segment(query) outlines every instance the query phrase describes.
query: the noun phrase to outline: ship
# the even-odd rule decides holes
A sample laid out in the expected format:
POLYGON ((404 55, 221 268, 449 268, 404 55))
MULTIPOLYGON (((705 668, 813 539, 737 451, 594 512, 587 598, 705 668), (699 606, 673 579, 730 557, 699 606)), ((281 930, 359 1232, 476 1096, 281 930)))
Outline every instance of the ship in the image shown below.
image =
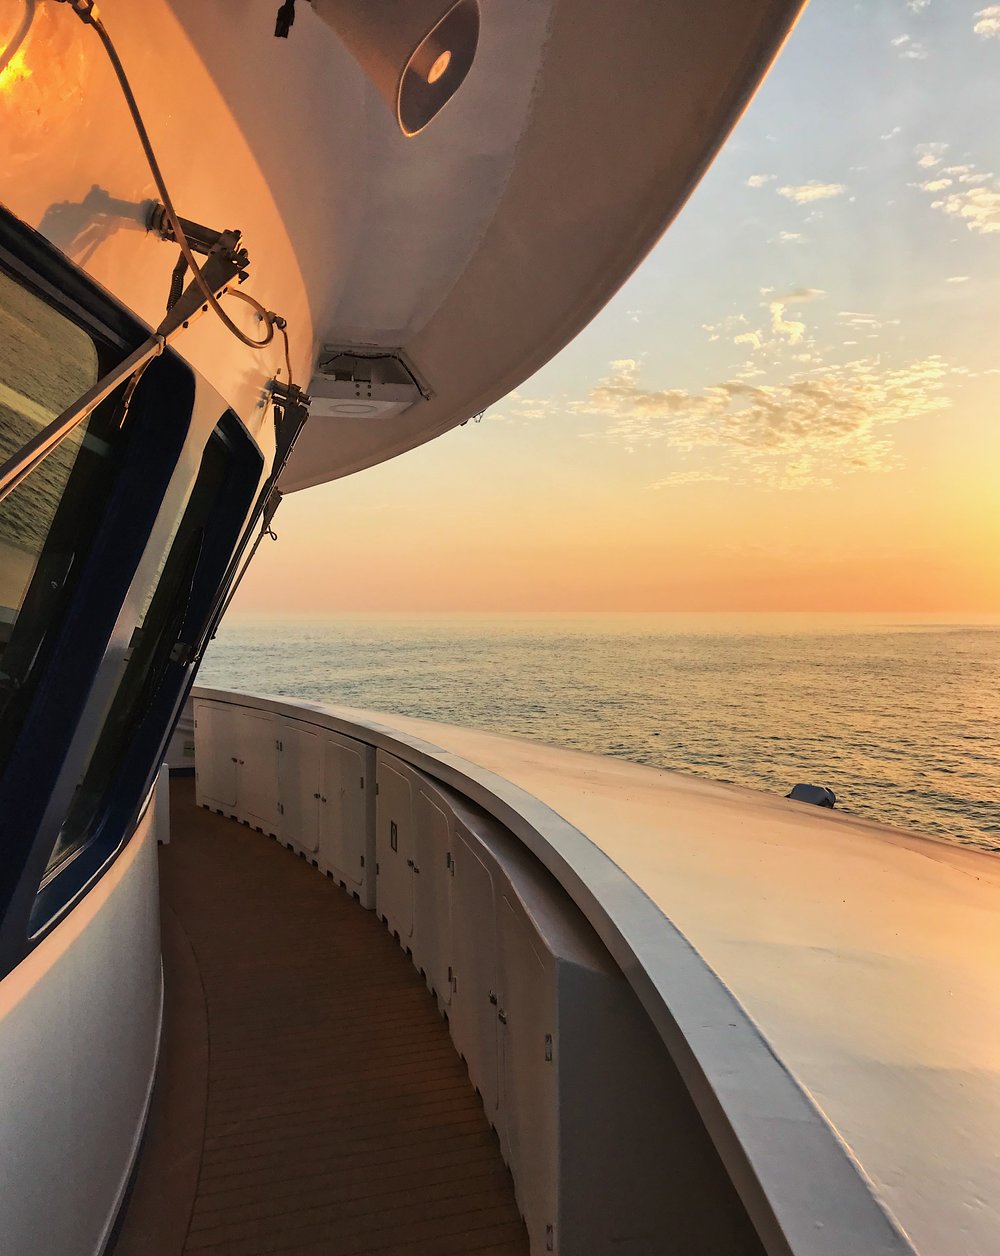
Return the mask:
MULTIPOLYGON (((786 798, 471 728, 270 695, 267 674, 247 693, 197 686, 198 666, 285 497, 385 463, 482 414, 556 355, 605 305, 679 214, 794 29, 799 0, 107 0, 2 0, 0 37, 0 1249, 9 1256, 178 1256, 182 1253, 540 1256, 994 1256, 1000 1249, 1000 1001, 996 988, 1000 871, 994 856, 786 798)), ((328 545, 365 551, 363 522, 328 545)))

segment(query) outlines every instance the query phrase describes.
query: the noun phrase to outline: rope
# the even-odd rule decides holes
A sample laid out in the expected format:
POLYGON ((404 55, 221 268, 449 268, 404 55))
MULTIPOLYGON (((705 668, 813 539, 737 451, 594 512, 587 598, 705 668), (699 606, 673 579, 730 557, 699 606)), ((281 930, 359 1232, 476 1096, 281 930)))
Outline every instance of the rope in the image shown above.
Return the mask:
POLYGON ((251 348, 260 349, 270 344, 273 339, 277 316, 245 293, 233 291, 229 295, 238 296, 254 308, 265 324, 266 331, 262 339, 255 339, 242 331, 226 313, 205 278, 188 242, 154 152, 150 138, 126 73, 113 42, 102 21, 95 11, 93 0, 62 0, 68 2, 83 22, 93 27, 99 37, 117 78, 174 237, 188 266, 206 301, 223 324, 236 338, 251 348))

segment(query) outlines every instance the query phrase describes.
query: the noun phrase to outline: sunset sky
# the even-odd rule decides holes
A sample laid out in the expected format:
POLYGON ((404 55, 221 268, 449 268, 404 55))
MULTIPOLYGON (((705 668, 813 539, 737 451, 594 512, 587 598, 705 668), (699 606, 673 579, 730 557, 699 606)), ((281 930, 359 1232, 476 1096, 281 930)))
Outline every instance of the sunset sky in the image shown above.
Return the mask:
POLYGON ((235 612, 331 613, 343 610, 847 610, 1000 611, 1000 127, 1000 6, 960 0, 813 0, 774 69, 710 172, 661 243, 608 307, 565 352, 483 418, 380 467, 287 498, 275 522, 281 543, 263 548, 234 605, 235 612))

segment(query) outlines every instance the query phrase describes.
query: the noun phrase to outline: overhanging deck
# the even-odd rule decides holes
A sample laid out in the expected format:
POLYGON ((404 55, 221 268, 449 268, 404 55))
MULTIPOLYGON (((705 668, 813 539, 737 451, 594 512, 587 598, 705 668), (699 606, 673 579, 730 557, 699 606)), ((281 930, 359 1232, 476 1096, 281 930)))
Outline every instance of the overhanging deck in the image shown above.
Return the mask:
POLYGON ((160 851, 166 999, 163 1053, 144 1154, 114 1256, 171 1256, 183 1252, 344 1256, 355 1254, 527 1256, 527 1239, 497 1142, 431 997, 406 956, 374 917, 303 861, 260 834, 194 807, 193 780, 172 784, 172 843, 160 851))

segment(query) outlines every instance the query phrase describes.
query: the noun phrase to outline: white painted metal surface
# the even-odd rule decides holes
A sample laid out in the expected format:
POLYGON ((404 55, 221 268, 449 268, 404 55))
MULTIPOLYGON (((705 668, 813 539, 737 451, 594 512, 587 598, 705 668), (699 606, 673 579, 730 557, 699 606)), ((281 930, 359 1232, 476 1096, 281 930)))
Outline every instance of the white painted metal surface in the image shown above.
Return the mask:
POLYGON ((237 785, 236 814, 243 822, 275 837, 279 828, 278 758, 276 741, 277 721, 271 713, 248 710, 238 712, 236 720, 237 785))
POLYGON ((196 750, 196 797, 198 804, 226 815, 278 839, 309 858, 356 896, 369 910, 375 906, 374 748, 320 724, 284 717, 274 712, 196 698, 193 703, 196 750))
MULTIPOLYGON (((996 1256, 1000 1245, 1000 1034, 1000 858, 748 790, 481 732, 392 717, 393 727, 469 759, 525 789, 591 838, 650 898, 734 993, 768 1042, 851 1150, 920 1251, 935 1256, 996 1256)), ((739 1092, 748 1084, 738 1071, 730 1083, 739 1092)), ((788 1154, 780 1139, 770 1154, 788 1154)))
MULTIPOLYGON (((378 857, 376 909, 433 989, 512 1171, 517 1199, 527 1222, 532 1251, 609 1256, 625 1247, 636 1256, 659 1253, 667 1236, 691 1256, 748 1256, 750 1239, 737 1197, 671 1059, 620 970, 565 892, 527 849, 490 816, 394 754, 379 751, 376 757, 378 857)), ((235 718, 273 714, 280 731, 279 764, 301 751, 307 764, 316 762, 316 745, 295 733, 309 726, 266 710, 243 707, 235 718)), ((315 765, 301 776, 288 765, 283 776, 302 785, 315 771, 315 765)))
MULTIPOLYGON (((685 0, 630 0, 612 5, 580 0, 484 0, 480 54, 460 92, 425 134, 407 141, 342 43, 304 2, 289 40, 274 39, 274 6, 206 0, 102 0, 101 12, 129 74, 179 214, 215 228, 241 227, 251 252, 249 291, 288 320, 294 378, 308 384, 320 343, 352 343, 403 349, 432 394, 391 418, 318 419, 306 427, 282 486, 296 489, 380 462, 439 434, 496 401, 538 369, 592 318, 646 253, 689 194, 752 92, 798 10, 800 0, 703 0, 695 18, 685 0)), ((151 325, 161 319, 177 250, 144 230, 155 189, 111 69, 96 39, 63 3, 33 4, 34 24, 23 48, 25 70, 0 90, 0 175, 6 204, 151 325)), ((211 317, 198 320, 178 343, 180 352, 223 393, 268 454, 274 448, 266 383, 284 375, 280 338, 254 354, 211 317)), ((250 309, 229 300, 227 310, 250 337, 261 332, 250 309)), ((20 22, 23 0, 4 5, 0 41, 20 22)))
POLYGON ((378 786, 376 804, 376 851, 377 871, 376 910, 404 947, 410 945, 413 931, 413 852, 414 848, 413 781, 409 771, 390 757, 378 752, 376 759, 376 778, 378 786))
POLYGON ((414 794, 413 820, 414 844, 414 910, 413 959, 416 966, 424 973, 428 986, 438 997, 439 1005, 446 1007, 451 1000, 454 953, 452 930, 452 903, 454 880, 453 860, 455 819, 454 811, 438 787, 425 776, 418 780, 414 794))
POLYGON ((166 762, 173 772, 194 772, 194 741, 193 708, 189 700, 185 705, 171 738, 166 755, 166 762))
MULTIPOLYGON (((276 724, 276 734, 282 748, 278 756, 277 781, 280 801, 282 805, 281 829, 282 839, 291 842, 307 856, 315 856, 319 850, 320 838, 321 789, 323 769, 323 735, 320 729, 295 720, 279 719, 276 724)), ((206 752, 211 754, 210 739, 205 737, 206 752)))
POLYGON ((169 784, 170 772, 168 765, 164 763, 157 776, 153 796, 155 838, 158 843, 168 844, 170 839, 170 788, 169 784))
POLYGON ((238 755, 236 751, 236 730, 237 710, 229 705, 212 702, 195 702, 194 727, 196 750, 196 796, 198 804, 231 816, 235 815, 237 793, 238 755))
MULTIPOLYGON (((374 837, 369 820, 369 796, 374 775, 374 750, 355 740, 324 729, 321 736, 322 750, 319 849, 319 865, 350 891, 358 894, 366 907, 374 907, 375 890, 371 867, 374 853, 374 837)), ((290 826, 285 825, 285 831, 291 834, 290 826)))
POLYGON ((149 804, 129 844, 101 880, 0 985, 0 1225, 5 1253, 15 1256, 95 1256, 101 1252, 122 1199, 142 1133, 158 1052, 162 999, 155 824, 153 803, 149 804))
MULTIPOLYGON (((851 1062, 846 1035, 865 1035, 852 1010, 836 1032, 806 1034, 816 1009, 829 1002, 825 988, 800 983, 796 956, 809 960, 815 930, 830 930, 834 910, 830 870, 853 849, 881 867, 879 895, 884 904, 900 903, 915 884, 925 898, 933 895, 937 865, 964 864, 966 853, 756 793, 512 739, 395 717, 203 690, 199 694, 313 721, 371 744, 453 789, 499 820, 546 866, 595 929, 653 1021, 768 1251, 822 1256, 914 1251, 886 1211, 886 1176, 897 1162, 914 1162, 913 1138, 920 1139, 921 1111, 909 1112, 909 1145, 869 1142, 860 1166, 830 1118, 830 1105, 818 1106, 812 1085, 825 1074, 855 1129, 880 1131, 883 1111, 851 1083, 865 1071, 851 1062), (784 948, 750 946, 750 936, 763 922, 785 930, 784 948), (675 892, 689 926, 683 935, 665 913, 675 892), (799 893, 805 907, 782 910, 799 893)), ((996 1127, 965 1121, 967 1106, 959 1106, 945 1136, 961 1159, 919 1179, 919 1198, 911 1182, 893 1182, 893 1209, 925 1222, 917 1249, 931 1256, 952 1256, 954 1232, 961 1233, 970 1253, 987 1256, 999 1231, 974 1181, 962 1176, 978 1150, 986 1173, 995 1156, 996 1127)), ((882 1022, 883 1041, 894 1029, 891 1005, 900 988, 922 989, 918 973, 873 962, 874 986, 865 978, 868 1017, 882 1022)), ((825 935, 829 959, 866 947, 872 921, 849 912, 839 917, 840 936, 825 935)), ((997 861, 978 856, 981 878, 970 906, 998 901, 997 861)), ((883 1077, 920 1100, 920 1078, 901 1064, 888 1064, 883 1077)), ((449 1010, 455 1041, 469 1058, 468 1038, 462 1047, 461 974, 449 1010)), ((452 892, 452 930, 455 955, 464 951, 461 898, 452 892)), ((475 923, 481 939, 489 898, 504 919, 503 895, 490 883, 475 923)), ((524 955, 519 931, 509 922, 507 950, 524 955)), ((939 1040, 947 1031, 949 1003, 937 1006, 939 1040)), ((957 899, 957 883, 940 894, 942 907, 957 899)), ((956 989, 964 998, 971 992, 956 973, 956 989)), ((977 1093, 989 1108, 987 1077, 977 1093)), ((919 1053, 918 1040, 906 1037, 911 1057, 919 1053)), ((989 1018, 996 992, 981 1005, 989 1018)), ((948 927, 963 927, 957 914, 948 927)))

